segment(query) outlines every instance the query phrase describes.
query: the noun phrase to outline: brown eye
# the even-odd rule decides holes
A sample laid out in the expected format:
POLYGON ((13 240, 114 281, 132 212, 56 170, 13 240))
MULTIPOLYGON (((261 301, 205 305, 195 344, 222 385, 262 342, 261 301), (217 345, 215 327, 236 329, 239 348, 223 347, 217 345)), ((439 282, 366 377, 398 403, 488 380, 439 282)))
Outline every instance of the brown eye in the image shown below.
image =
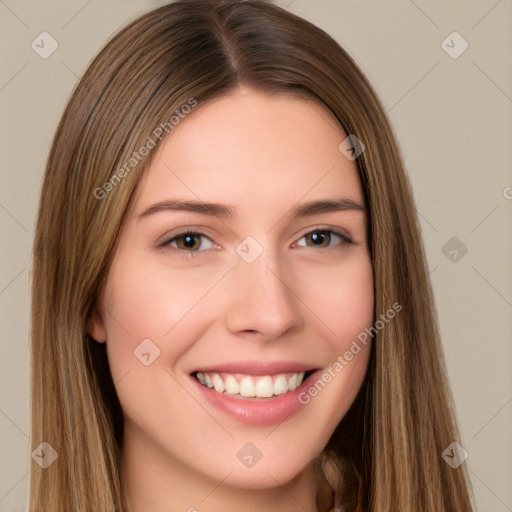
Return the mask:
POLYGON ((331 239, 330 232, 326 231, 316 231, 305 235, 306 240, 310 240, 314 246, 319 247, 324 247, 329 246, 331 239))
POLYGON ((201 239, 200 241, 201 236, 200 234, 192 233, 188 233, 186 234, 180 235, 174 239, 177 240, 177 245, 179 249, 188 250, 194 250, 199 248, 201 244, 201 239))
POLYGON ((345 235, 328 230, 315 230, 306 234, 301 238, 312 243, 300 244, 299 245, 310 247, 327 248, 331 246, 331 242, 336 239, 341 239, 341 244, 337 244, 339 245, 352 244, 353 242, 345 235))
POLYGON ((161 246, 170 246, 175 248, 178 250, 191 253, 200 252, 199 249, 209 249, 214 245, 209 238, 204 233, 189 231, 184 231, 177 234, 165 241, 161 246))

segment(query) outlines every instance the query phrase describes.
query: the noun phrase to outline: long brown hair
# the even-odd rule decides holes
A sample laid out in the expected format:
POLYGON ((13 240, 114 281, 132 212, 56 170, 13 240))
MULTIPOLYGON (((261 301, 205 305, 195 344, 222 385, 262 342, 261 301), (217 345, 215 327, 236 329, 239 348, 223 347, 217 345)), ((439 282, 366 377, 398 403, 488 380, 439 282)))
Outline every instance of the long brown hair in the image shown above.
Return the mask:
POLYGON ((125 165, 150 138, 158 142, 155 131, 192 98, 201 104, 242 85, 272 94, 301 94, 322 102, 334 115, 347 135, 354 134, 366 147, 356 161, 368 212, 368 242, 374 270, 375 316, 399 302, 401 312, 374 336, 367 378, 353 406, 336 429, 325 451, 345 476, 332 483, 344 498, 347 509, 377 512, 472 511, 465 465, 452 469, 441 457, 443 450, 459 437, 443 358, 432 291, 412 193, 390 124, 375 92, 353 60, 330 36, 310 23, 264 0, 179 0, 149 12, 120 31, 93 60, 71 96, 54 137, 46 168, 36 228, 32 277, 31 360, 32 449, 47 441, 60 456, 46 469, 31 463, 30 510, 59 512, 122 511, 122 487, 120 477, 123 417, 108 367, 104 344, 92 343, 85 331, 86 322, 102 290, 123 226, 140 181, 151 160, 152 152, 129 167, 125 165))

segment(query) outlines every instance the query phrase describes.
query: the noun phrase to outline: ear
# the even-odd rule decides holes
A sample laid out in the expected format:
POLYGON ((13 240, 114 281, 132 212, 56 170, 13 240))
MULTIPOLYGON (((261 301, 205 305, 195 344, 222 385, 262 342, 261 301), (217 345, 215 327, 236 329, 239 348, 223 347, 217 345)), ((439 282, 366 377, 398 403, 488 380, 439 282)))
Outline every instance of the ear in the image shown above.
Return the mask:
POLYGON ((95 307, 90 314, 87 320, 86 331, 89 336, 99 343, 104 343, 107 339, 105 326, 104 321, 97 307, 95 307))

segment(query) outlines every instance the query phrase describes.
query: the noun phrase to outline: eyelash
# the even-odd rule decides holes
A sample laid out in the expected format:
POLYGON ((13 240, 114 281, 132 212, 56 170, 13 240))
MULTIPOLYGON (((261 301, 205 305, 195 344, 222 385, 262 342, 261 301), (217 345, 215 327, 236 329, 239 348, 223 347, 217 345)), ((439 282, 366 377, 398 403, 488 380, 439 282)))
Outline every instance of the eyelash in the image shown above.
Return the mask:
MULTIPOLYGON (((207 234, 201 231, 196 230, 184 229, 163 241, 158 247, 164 248, 177 239, 185 235, 192 235, 205 237, 213 243, 207 234)), ((328 233, 332 236, 333 235, 338 236, 342 241, 341 245, 353 245, 354 243, 348 236, 340 232, 325 228, 317 228, 306 233, 300 237, 299 241, 306 236, 315 233, 328 233)), ((176 247, 179 257, 187 259, 197 257, 202 251, 197 250, 193 251, 182 249, 176 247)), ((336 247, 332 247, 320 247, 320 249, 336 249, 336 247)))

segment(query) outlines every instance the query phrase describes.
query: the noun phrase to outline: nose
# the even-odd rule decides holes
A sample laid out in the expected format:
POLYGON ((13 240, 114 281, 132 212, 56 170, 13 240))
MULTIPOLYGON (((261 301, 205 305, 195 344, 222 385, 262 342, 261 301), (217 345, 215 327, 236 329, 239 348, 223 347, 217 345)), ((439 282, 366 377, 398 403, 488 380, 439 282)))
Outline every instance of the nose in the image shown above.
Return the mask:
POLYGON ((231 333, 250 332, 255 336, 259 335, 261 339, 270 340, 279 338, 290 330, 300 328, 303 324, 303 312, 300 299, 295 293, 290 271, 283 273, 278 257, 265 250, 254 262, 248 263, 241 258, 237 258, 234 269, 230 272, 227 294, 225 314, 226 327, 231 333))

